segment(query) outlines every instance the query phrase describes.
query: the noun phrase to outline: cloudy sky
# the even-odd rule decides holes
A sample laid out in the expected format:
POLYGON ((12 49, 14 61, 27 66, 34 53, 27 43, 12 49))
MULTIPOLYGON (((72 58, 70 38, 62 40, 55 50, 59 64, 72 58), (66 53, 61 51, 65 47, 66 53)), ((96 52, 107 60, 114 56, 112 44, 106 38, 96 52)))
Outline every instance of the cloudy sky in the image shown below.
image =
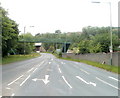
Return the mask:
POLYGON ((24 26, 26 26, 26 32, 31 32, 33 35, 37 33, 55 32, 55 30, 60 30, 63 32, 71 32, 82 31, 82 28, 86 26, 109 26, 110 24, 110 6, 108 2, 111 2, 112 8, 112 25, 114 26, 118 26, 118 1, 120 0, 1 0, 1 3, 2 7, 9 11, 9 17, 14 20, 19 24, 19 28, 22 34, 24 30, 24 26), (91 3, 91 1, 99 1, 102 3, 91 3), (35 26, 31 28, 30 26, 35 26))

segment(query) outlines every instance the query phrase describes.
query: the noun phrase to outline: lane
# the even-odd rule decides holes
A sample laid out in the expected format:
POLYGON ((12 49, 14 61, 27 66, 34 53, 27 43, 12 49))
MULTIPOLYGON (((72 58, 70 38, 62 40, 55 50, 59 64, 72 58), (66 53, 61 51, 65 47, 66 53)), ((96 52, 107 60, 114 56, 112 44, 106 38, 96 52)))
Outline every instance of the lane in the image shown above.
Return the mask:
POLYGON ((18 66, 17 68, 17 63, 11 64, 9 68, 6 65, 3 69, 3 79, 3 86, 2 84, 3 90, 3 95, 6 96, 54 96, 118 96, 118 83, 119 81, 116 74, 109 72, 103 70, 89 65, 72 61, 69 61, 58 59, 51 54, 43 53, 42 52, 41 57, 26 61, 20 62, 19 61, 18 66), (26 63, 30 63, 27 66, 26 63), (9 75, 6 77, 4 76, 9 75), (14 68, 15 65, 15 70, 14 68))

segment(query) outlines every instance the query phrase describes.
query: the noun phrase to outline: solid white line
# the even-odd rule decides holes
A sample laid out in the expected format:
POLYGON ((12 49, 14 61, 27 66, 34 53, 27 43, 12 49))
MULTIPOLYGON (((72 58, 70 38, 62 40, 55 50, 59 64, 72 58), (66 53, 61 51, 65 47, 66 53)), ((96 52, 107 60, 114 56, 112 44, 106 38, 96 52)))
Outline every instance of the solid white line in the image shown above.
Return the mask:
POLYGON ((79 69, 89 75, 90 73, 82 69, 79 69))
POLYGON ((78 76, 75 77, 79 79, 82 81, 87 84, 90 84, 82 78, 78 76))
POLYGON ((24 76, 22 75, 15 80, 8 84, 9 85, 13 84, 13 83, 22 77, 24 76))
POLYGON ((110 78, 116 81, 120 82, 120 80, 117 79, 113 77, 109 76, 108 78, 110 78))
POLYGON ((30 76, 30 75, 19 85, 21 86, 25 83, 30 76))
POLYGON ((13 92, 11 96, 14 96, 15 94, 13 92))
POLYGON ((58 69, 61 74, 62 72, 60 68, 59 67, 58 69))
POLYGON ((70 88, 72 88, 72 87, 66 80, 64 76, 62 76, 63 79, 70 88))
POLYGON ((31 68, 31 69, 26 72, 29 72, 31 71, 35 68, 31 68))
POLYGON ((38 68, 37 68, 32 72, 34 73, 38 68))
POLYGON ((117 87, 109 83, 108 83, 105 81, 97 77, 95 78, 102 82, 116 89, 120 90, 120 88, 117 87))

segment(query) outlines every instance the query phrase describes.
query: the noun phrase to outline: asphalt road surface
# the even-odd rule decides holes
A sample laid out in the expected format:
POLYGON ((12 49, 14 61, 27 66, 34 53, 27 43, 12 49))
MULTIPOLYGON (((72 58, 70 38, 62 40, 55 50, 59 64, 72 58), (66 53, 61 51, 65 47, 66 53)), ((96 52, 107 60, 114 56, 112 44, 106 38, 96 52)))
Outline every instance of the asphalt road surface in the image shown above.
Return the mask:
POLYGON ((118 84, 120 80, 118 80, 118 75, 104 70, 99 68, 94 67, 90 65, 85 64, 72 61, 62 60, 57 58, 51 54, 43 53, 42 53, 40 57, 24 61, 9 64, 2 67, 2 96, 118 96, 118 91, 120 91, 120 87, 119 89, 118 84))

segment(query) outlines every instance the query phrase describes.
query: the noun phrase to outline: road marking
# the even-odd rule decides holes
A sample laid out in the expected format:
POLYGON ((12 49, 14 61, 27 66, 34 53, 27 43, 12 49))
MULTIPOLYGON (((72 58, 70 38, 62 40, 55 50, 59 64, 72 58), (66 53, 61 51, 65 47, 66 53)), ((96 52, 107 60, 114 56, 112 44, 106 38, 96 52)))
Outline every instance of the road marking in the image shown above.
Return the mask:
POLYGON ((12 84, 22 77, 24 76, 22 75, 15 80, 8 84, 8 86, 12 84))
POLYGON ((42 61, 39 66, 41 66, 44 62, 45 61, 42 61))
POLYGON ((64 64, 62 61, 61 64, 64 64))
POLYGON ((12 88, 7 87, 5 88, 10 90, 12 88))
POLYGON ((53 58, 50 60, 53 61, 53 58))
POLYGON ((62 72, 60 68, 59 67, 58 69, 61 74, 62 72))
POLYGON ((2 98, 2 96, 0 96, 0 98, 2 98))
POLYGON ((13 92, 11 96, 14 96, 15 94, 13 92))
POLYGON ((97 77, 95 78, 102 82, 118 90, 120 90, 120 88, 117 87, 109 83, 108 83, 105 81, 97 77))
POLYGON ((120 82, 120 80, 117 79, 113 77, 109 76, 108 78, 110 78, 116 81, 120 82))
POLYGON ((82 69, 80 69, 80 70, 89 75, 90 73, 82 69))
POLYGON ((35 68, 31 68, 31 69, 26 72, 29 72, 31 71, 35 68))
POLYGON ((82 81, 87 84, 90 84, 82 78, 78 76, 75 77, 79 79, 82 81))
POLYGON ((21 86, 25 83, 30 76, 30 75, 19 85, 21 86))
POLYGON ((71 88, 73 87, 66 81, 66 80, 64 76, 62 76, 63 79, 67 85, 71 88))
POLYGON ((38 68, 37 68, 32 72, 34 73, 38 68))
POLYGON ((42 80, 45 84, 45 85, 49 82, 51 81, 48 80, 49 76, 50 75, 45 75, 45 79, 40 79, 34 78, 36 79, 32 79, 33 81, 42 80))
POLYGON ((48 63, 51 64, 51 62, 48 63))
POLYGON ((96 83, 90 82, 89 84, 94 85, 92 86, 96 86, 96 83))
POLYGON ((96 83, 90 82, 85 81, 84 79, 79 76, 76 76, 76 78, 77 78, 84 82, 84 83, 92 85, 96 87, 96 83))

